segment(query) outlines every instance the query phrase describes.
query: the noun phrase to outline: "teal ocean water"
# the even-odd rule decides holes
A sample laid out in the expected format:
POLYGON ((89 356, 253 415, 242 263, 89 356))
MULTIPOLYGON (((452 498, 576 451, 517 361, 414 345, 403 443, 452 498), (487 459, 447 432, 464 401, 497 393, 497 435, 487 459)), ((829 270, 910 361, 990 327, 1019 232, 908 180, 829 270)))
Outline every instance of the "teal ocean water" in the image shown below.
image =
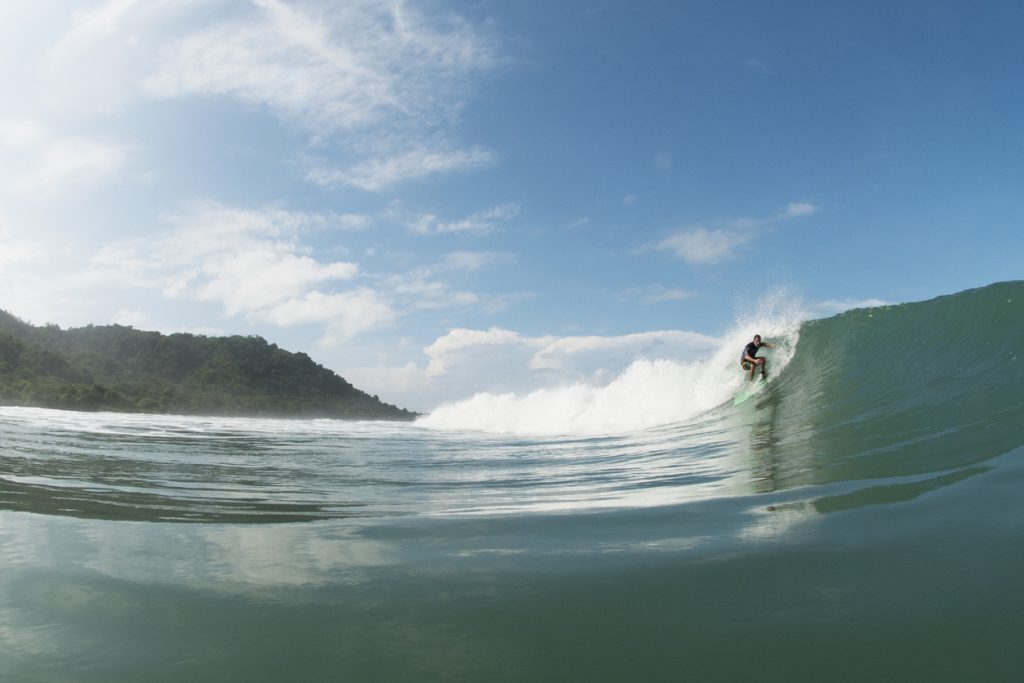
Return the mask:
POLYGON ((528 396, 481 395, 441 408, 414 424, 178 417, 0 408, 0 681, 220 681, 1019 680, 1024 656, 1024 282, 1003 283, 923 302, 850 311, 833 318, 805 321, 781 305, 738 325, 706 360, 689 364, 640 358, 612 382, 544 390, 528 396), (769 383, 740 404, 739 350, 755 330, 772 340, 769 383))

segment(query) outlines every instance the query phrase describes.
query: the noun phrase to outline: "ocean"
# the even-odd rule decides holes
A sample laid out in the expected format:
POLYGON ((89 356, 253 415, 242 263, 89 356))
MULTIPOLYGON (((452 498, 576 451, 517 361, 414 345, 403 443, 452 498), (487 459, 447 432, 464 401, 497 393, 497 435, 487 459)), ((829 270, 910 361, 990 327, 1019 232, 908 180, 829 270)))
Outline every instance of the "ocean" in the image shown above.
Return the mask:
POLYGON ((735 325, 711 355, 692 364, 641 357, 611 382, 543 389, 526 396, 478 394, 410 423, 277 420, 87 413, 0 407, 0 681, 732 681, 1019 680, 1024 663, 1024 282, 1011 281, 922 302, 853 310, 831 318, 806 321, 782 301, 735 325), (776 346, 767 353, 770 380, 750 395, 738 366, 739 352, 755 331, 776 346))

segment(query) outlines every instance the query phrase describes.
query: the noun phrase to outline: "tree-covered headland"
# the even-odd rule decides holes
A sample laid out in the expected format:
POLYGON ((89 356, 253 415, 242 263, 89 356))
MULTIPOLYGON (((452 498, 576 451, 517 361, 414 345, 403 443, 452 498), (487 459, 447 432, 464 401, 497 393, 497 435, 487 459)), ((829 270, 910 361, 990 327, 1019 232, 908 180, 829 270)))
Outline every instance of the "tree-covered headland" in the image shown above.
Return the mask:
POLYGON ((82 327, 64 330, 54 325, 32 326, 0 310, 0 404, 94 411, 101 410, 158 413, 247 416, 325 417, 349 419, 412 420, 416 414, 384 402, 353 387, 349 382, 302 353, 287 352, 257 336, 210 337, 183 333, 167 335, 118 325, 82 327))

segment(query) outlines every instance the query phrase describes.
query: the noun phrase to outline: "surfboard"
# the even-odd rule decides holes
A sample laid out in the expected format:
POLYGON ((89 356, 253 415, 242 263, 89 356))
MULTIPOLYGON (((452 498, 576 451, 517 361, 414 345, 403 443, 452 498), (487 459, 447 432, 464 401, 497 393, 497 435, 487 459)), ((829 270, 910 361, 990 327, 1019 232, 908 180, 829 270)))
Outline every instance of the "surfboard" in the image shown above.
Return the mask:
POLYGON ((754 382, 744 380, 744 384, 738 391, 734 398, 734 406, 740 405, 759 393, 767 383, 767 378, 758 377, 754 382))

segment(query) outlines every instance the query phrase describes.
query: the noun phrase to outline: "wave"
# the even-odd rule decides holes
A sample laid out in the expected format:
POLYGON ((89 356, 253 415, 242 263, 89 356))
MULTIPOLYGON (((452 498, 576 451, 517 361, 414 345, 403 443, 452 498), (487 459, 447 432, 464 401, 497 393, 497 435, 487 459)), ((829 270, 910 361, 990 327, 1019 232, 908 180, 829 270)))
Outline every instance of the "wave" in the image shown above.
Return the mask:
POLYGON ((443 514, 490 514, 648 506, 801 488, 800 511, 845 509, 865 501, 901 500, 987 470, 999 457, 1024 447, 1024 360, 1019 349, 1024 333, 1024 282, 998 284, 925 302, 860 309, 826 319, 801 320, 801 306, 783 296, 764 302, 760 315, 741 317, 708 358, 687 364, 651 358, 638 359, 615 380, 601 386, 586 383, 519 396, 481 395, 443 408, 416 424, 185 417, 79 413, 20 408, 0 408, 0 509, 67 516, 142 521, 260 523, 443 514), (750 400, 736 406, 733 397, 745 384, 737 362, 741 347, 756 331, 777 344, 770 357, 772 380, 750 400))

